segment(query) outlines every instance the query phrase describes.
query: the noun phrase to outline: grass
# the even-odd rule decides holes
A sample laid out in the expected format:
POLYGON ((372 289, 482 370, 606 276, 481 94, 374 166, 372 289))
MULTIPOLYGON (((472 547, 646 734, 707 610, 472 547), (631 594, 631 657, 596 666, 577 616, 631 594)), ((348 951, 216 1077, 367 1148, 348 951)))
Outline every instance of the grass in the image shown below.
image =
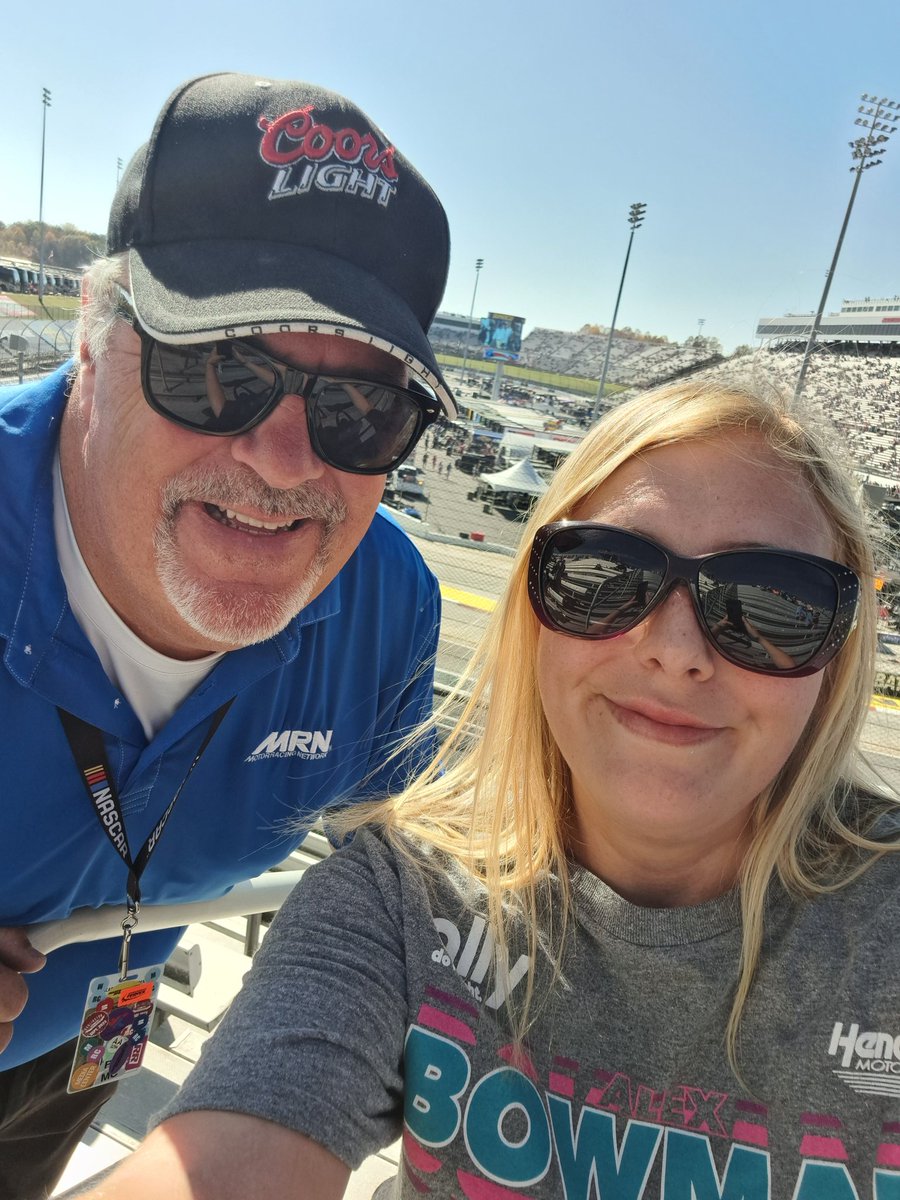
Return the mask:
POLYGON ((5 294, 11 300, 30 310, 36 317, 45 319, 64 320, 72 319, 77 315, 80 305, 80 298, 76 296, 67 296, 63 295, 45 296, 43 308, 37 295, 7 292, 5 294))
MULTIPOLYGON (((593 396, 597 393, 598 380, 565 375, 512 364, 504 364, 504 378, 521 380, 540 385, 559 388, 568 391, 593 396)), ((486 374, 493 378, 495 364, 469 358, 467 365, 467 372, 486 374)), ((441 365, 462 368, 464 358, 439 352, 436 356, 441 365)), ((624 386, 607 382, 604 391, 605 395, 625 390, 624 386)))

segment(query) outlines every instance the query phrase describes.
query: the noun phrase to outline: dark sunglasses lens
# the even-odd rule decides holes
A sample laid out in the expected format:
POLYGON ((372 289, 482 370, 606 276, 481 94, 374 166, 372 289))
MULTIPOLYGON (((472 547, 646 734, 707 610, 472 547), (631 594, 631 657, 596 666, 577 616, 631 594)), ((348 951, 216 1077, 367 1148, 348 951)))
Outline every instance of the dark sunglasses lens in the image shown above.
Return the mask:
POLYGON ((178 346, 152 341, 145 364, 144 380, 156 407, 177 422, 205 433, 228 434, 251 426, 281 389, 280 378, 273 364, 264 356, 255 354, 252 347, 230 342, 224 342, 178 346))
POLYGON ((833 623, 838 600, 837 585, 830 573, 813 562, 762 552, 715 555, 701 570, 699 580, 700 601, 712 639, 725 657, 740 665, 772 673, 804 667, 823 646, 833 623))
POLYGON ((321 457, 337 468, 349 471, 380 473, 391 469, 408 454, 421 425, 422 411, 414 398, 392 387, 379 384, 322 378, 315 387, 310 401, 316 439, 321 457))
POLYGON ((638 623, 659 590, 666 573, 666 560, 661 551, 641 538, 614 530, 564 529, 555 533, 544 550, 541 574, 541 596, 546 616, 562 632, 597 638, 612 637, 638 623))

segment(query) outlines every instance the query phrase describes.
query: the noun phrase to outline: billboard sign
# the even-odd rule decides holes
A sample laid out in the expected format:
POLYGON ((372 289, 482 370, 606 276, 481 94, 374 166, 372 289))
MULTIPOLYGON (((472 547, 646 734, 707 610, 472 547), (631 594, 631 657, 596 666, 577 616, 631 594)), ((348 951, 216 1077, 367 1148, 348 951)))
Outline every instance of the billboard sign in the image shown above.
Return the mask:
POLYGON ((517 362, 520 356, 523 328, 525 321, 523 317, 491 312, 480 320, 479 341, 483 351, 483 358, 509 362, 517 362))

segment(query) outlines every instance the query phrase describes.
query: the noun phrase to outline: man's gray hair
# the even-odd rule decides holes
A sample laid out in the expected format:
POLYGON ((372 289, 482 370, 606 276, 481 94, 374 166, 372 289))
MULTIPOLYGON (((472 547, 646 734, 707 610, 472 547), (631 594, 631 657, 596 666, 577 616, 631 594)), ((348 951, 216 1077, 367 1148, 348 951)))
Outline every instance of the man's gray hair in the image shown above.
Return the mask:
POLYGON ((127 253, 123 252, 109 257, 102 257, 95 260, 84 274, 82 287, 86 298, 81 307, 74 335, 76 347, 85 343, 91 360, 95 362, 105 356, 110 335, 117 319, 116 310, 119 299, 119 286, 129 288, 127 253))

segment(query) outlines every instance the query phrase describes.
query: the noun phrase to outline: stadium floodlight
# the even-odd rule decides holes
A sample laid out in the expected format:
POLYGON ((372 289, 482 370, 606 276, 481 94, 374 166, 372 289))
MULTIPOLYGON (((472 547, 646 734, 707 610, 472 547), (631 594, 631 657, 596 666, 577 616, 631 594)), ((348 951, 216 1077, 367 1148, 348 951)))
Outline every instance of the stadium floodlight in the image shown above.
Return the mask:
POLYGON ((812 354, 834 274, 863 172, 870 168, 881 164, 883 155, 890 137, 897 128, 882 119, 888 116, 888 121, 897 119, 889 110, 900 107, 896 102, 887 98, 876 99, 875 95, 862 94, 861 99, 875 107, 859 106, 858 111, 866 117, 857 117, 854 123, 867 129, 866 135, 850 142, 851 157, 855 165, 849 167, 855 176, 850 196, 819 305, 812 324, 795 386, 794 399, 798 399, 802 393, 809 361, 812 354))
POLYGON ((45 154, 46 120, 47 109, 51 106, 51 92, 45 86, 42 90, 43 117, 42 126, 41 169, 40 180, 39 215, 39 269, 38 290, 39 302, 43 304, 45 283, 44 276, 44 240, 43 209, 44 170, 45 154))
POLYGON ((617 315, 629 261, 634 234, 643 222, 646 210, 646 203, 633 203, 630 207, 628 219, 630 227, 630 231, 626 254, 606 347, 604 361, 593 410, 593 419, 597 421, 599 417, 608 369, 617 315))
POLYGON ((480 271, 485 261, 481 258, 477 258, 475 264, 475 281, 473 290, 469 316, 465 334, 463 367, 462 370, 463 380, 464 382, 467 368, 469 346, 474 309, 480 271))

